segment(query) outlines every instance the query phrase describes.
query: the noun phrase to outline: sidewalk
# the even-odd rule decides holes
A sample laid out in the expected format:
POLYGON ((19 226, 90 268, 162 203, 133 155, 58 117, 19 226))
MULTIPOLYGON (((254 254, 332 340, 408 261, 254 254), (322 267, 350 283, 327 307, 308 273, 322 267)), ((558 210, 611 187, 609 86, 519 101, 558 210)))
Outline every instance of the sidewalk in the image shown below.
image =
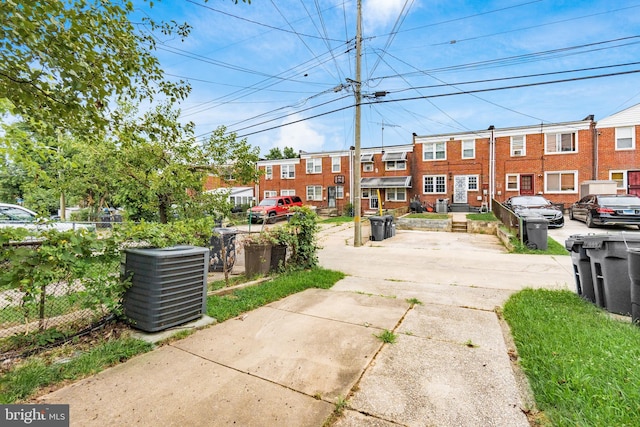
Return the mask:
POLYGON ((451 233, 398 231, 396 237, 354 248, 352 224, 327 227, 321 233, 320 264, 326 268, 344 271, 348 276, 329 290, 311 289, 250 312, 245 318, 228 320, 43 397, 42 402, 71 404, 71 425, 164 425, 321 426, 334 410, 338 401, 346 400, 345 414, 336 421, 335 426, 478 426, 529 426, 523 410, 528 408, 511 365, 510 351, 494 308, 503 304, 510 294, 525 287, 571 288, 573 277, 570 257, 506 254, 494 236, 451 233), (375 336, 386 330, 393 331, 398 339, 394 344, 384 344, 375 336))

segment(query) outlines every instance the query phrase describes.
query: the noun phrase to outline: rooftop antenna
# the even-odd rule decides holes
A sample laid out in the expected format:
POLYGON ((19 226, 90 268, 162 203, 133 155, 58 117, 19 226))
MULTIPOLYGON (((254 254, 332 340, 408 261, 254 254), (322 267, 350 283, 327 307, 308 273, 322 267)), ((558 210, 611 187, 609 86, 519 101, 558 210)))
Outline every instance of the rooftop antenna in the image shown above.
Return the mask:
POLYGON ((385 122, 383 117, 382 122, 372 122, 375 124, 381 125, 381 141, 382 151, 384 154, 384 131, 385 125, 389 127, 400 127, 402 126, 386 123, 385 122))

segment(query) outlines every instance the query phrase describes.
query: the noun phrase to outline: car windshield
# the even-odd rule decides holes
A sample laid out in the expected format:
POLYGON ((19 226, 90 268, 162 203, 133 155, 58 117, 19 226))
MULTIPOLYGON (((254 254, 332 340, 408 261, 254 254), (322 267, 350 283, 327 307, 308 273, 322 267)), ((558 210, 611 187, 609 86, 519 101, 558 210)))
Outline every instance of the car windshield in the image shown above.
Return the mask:
POLYGON ((30 213, 21 209, 10 207, 0 207, 0 220, 5 220, 27 222, 33 222, 36 218, 30 213))
POLYGON ((600 205, 611 206, 640 206, 640 198, 636 197, 628 196, 623 197, 600 197, 598 200, 600 205))
POLYGON ((538 196, 526 196, 522 197, 516 197, 511 199, 511 204, 515 206, 521 206, 525 207, 534 206, 546 206, 550 204, 544 197, 538 196))
POLYGON ((259 204, 258 206, 275 206, 276 204, 276 200, 274 199, 263 199, 259 204))

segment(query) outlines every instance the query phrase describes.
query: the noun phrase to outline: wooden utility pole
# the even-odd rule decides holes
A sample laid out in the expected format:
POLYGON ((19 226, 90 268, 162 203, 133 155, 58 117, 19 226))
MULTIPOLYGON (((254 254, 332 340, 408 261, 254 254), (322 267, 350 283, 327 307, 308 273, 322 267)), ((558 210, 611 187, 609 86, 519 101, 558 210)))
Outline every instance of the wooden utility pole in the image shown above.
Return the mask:
POLYGON ((361 54, 362 32, 361 23, 362 17, 361 4, 361 0, 357 0, 357 18, 356 47, 356 73, 354 85, 355 103, 355 127, 354 180, 353 185, 354 199, 354 247, 360 247, 362 244, 361 219, 361 188, 360 184, 361 176, 361 84, 361 54))

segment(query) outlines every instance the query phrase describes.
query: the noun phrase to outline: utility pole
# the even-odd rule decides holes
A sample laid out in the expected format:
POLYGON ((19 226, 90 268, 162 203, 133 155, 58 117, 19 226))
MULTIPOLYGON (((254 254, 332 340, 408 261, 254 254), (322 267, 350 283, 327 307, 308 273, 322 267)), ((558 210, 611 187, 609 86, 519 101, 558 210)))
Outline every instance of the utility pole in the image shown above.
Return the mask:
POLYGON ((355 103, 355 131, 354 174, 353 190, 354 194, 354 247, 360 247, 362 244, 361 221, 361 188, 360 184, 361 174, 361 82, 361 54, 362 32, 361 23, 362 17, 361 0, 357 0, 357 29, 355 43, 356 41, 356 73, 354 85, 355 103))

